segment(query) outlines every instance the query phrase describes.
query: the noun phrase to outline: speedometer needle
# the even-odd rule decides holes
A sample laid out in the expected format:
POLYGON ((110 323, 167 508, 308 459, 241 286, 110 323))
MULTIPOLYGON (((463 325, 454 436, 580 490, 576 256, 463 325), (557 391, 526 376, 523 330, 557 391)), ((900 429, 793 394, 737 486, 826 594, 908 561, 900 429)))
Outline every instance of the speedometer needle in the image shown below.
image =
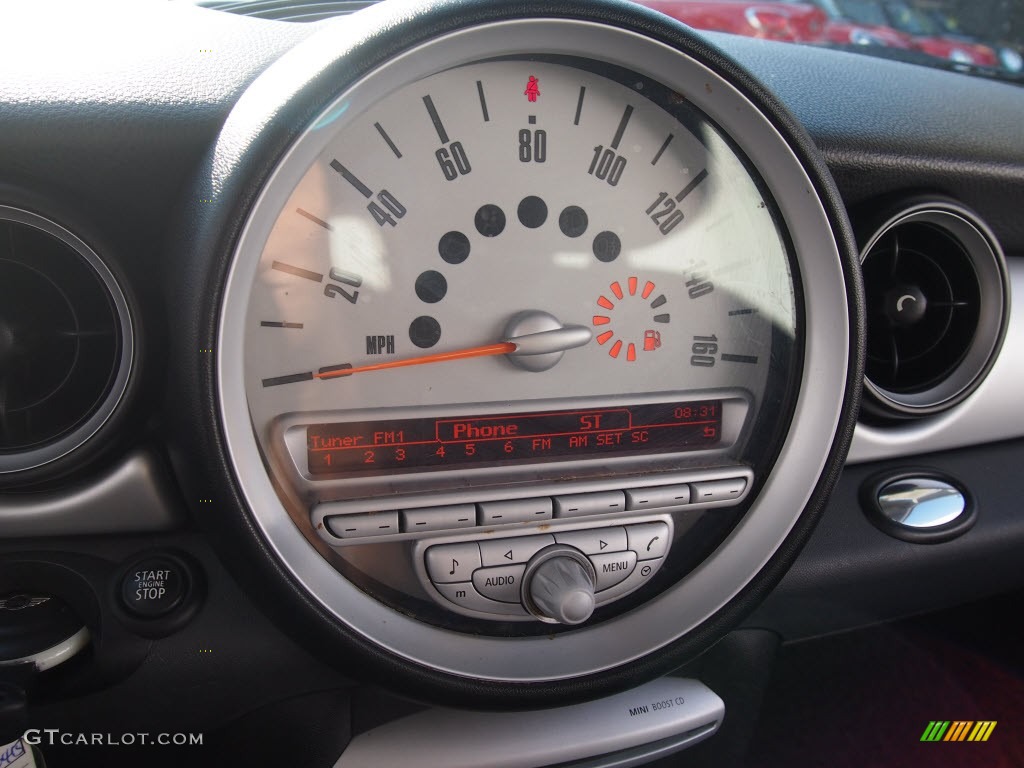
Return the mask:
POLYGON ((348 368, 334 368, 318 373, 313 373, 313 377, 321 380, 343 377, 358 373, 488 356, 507 355, 538 355, 556 353, 584 345, 592 339, 592 332, 588 327, 577 325, 567 325, 560 328, 512 337, 498 343, 472 347, 447 352, 435 353, 405 359, 348 368))

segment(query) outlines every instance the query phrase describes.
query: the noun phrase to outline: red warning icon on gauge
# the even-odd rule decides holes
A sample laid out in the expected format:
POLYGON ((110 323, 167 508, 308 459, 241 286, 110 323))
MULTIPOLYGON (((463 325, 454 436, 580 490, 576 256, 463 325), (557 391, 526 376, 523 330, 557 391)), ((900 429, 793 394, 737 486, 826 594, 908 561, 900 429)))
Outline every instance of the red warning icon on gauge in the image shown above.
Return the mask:
POLYGON ((539 81, 536 77, 531 75, 528 80, 524 94, 531 103, 536 102, 540 94, 539 85, 539 81))
POLYGON ((600 329, 596 337, 599 344, 607 346, 609 357, 619 359, 625 349, 624 359, 630 362, 637 361, 637 348, 644 352, 653 352, 662 347, 661 332, 651 327, 631 329, 625 317, 636 317, 635 306, 641 302, 647 304, 651 313, 650 318, 654 323, 666 324, 670 322, 670 314, 661 310, 667 302, 665 294, 658 294, 652 299, 657 289, 654 282, 646 280, 642 286, 639 278, 632 276, 625 281, 625 288, 619 280, 609 285, 611 296, 601 295, 596 302, 599 307, 606 310, 609 314, 595 314, 592 319, 593 325, 600 329), (626 313, 623 309, 634 310, 626 313))

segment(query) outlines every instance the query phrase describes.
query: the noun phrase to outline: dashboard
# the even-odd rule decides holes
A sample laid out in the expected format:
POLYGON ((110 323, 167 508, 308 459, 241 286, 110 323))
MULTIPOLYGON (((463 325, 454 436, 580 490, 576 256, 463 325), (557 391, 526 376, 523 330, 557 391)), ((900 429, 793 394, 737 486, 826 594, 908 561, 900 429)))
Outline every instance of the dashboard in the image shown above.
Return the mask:
MULTIPOLYGON (((0 88, 0 684, 18 703, 0 726, 43 729, 205 732, 209 740, 189 760, 274 762, 270 740, 300 750, 309 765, 389 765, 414 753, 421 765, 641 765, 672 754, 736 765, 758 715, 749 682, 769 672, 776 647, 884 623, 1020 589, 1022 409, 1019 400, 1024 230, 1018 211, 1024 168, 1019 139, 1024 93, 1012 85, 842 52, 695 32, 643 7, 617 2, 485 2, 381 3, 332 21, 300 26, 171 3, 59 4, 56 26, 37 8, 12 9, 26 34, 0 52, 8 77, 0 88)), ((155 761, 142 743, 118 754, 57 745, 49 765, 155 761)))

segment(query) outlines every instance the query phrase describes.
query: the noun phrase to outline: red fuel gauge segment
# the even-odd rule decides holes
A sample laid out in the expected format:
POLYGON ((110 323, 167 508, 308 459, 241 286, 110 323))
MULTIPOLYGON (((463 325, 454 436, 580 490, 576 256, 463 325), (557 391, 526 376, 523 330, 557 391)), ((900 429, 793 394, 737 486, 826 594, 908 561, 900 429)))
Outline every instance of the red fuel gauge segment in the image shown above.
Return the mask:
POLYGON ((406 419, 309 425, 307 429, 308 466, 312 476, 362 473, 400 469, 453 468, 508 462, 590 458, 699 450, 717 446, 721 440, 722 402, 718 400, 674 402, 602 408, 477 416, 406 419))
POLYGON ((665 295, 659 292, 654 282, 631 276, 625 282, 615 281, 609 285, 609 294, 600 295, 595 304, 603 311, 592 317, 597 342, 606 348, 610 357, 634 363, 640 355, 658 350, 661 346, 661 332, 658 325, 670 323, 670 315, 664 308, 667 302, 665 295), (632 329, 622 329, 618 327, 615 309, 627 303, 640 303, 648 305, 650 312, 650 325, 639 333, 632 329))

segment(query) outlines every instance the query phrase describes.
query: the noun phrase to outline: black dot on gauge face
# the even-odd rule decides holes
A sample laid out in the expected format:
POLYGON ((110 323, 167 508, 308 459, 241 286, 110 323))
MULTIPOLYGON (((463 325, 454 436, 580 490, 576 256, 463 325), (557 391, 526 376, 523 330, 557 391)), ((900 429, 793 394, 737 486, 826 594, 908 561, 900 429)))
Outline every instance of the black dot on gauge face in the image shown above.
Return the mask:
POLYGON ((500 234, 504 230, 506 223, 506 218, 502 209, 490 203, 480 207, 475 216, 475 224, 476 228, 480 234, 486 237, 494 237, 500 234))
POLYGON ((603 231, 594 237, 593 246, 593 252, 596 258, 600 261, 606 263, 613 261, 618 257, 621 251, 621 242, 618 236, 614 233, 610 231, 603 231))
POLYGON ((419 316, 410 324, 409 331, 409 336, 412 343, 418 347, 426 349, 432 347, 440 340, 441 334, 441 327, 437 320, 429 316, 419 316))
POLYGON ((567 236, 573 238, 581 236, 586 231, 588 224, 588 218, 586 212, 581 208, 577 206, 569 206, 562 211, 559 217, 559 226, 562 232, 567 236))
POLYGON ((445 277, 439 272, 432 270, 428 270, 419 275, 415 283, 415 290, 416 294, 423 302, 430 303, 435 303, 440 301, 445 297, 447 290, 447 283, 445 277))
POLYGON ((460 231, 449 231, 440 238, 438 245, 438 250, 442 259, 449 264, 460 264, 468 258, 470 251, 470 243, 468 237, 460 231))
POLYGON ((547 206, 541 198, 534 196, 528 196, 520 202, 517 213, 520 221, 525 227, 532 228, 539 228, 546 220, 548 212, 547 206))

